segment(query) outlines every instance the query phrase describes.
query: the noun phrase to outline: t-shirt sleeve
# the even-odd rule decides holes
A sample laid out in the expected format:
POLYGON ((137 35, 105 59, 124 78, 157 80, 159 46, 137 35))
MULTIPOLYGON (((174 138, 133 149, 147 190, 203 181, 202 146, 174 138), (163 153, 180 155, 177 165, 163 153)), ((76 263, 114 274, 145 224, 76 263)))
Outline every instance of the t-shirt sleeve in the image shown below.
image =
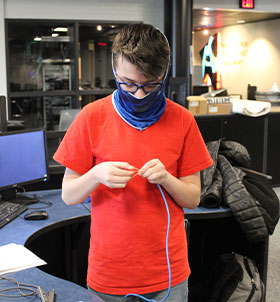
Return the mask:
POLYGON ((72 170, 80 174, 84 174, 93 167, 94 163, 94 159, 92 154, 91 147, 89 132, 87 114, 87 110, 82 110, 75 119, 69 128, 64 137, 53 157, 55 161, 72 170))
POLYGON ((189 120, 190 122, 189 126, 186 130, 185 138, 178 166, 178 176, 182 177, 194 174, 207 168, 213 164, 213 161, 209 153, 201 134, 197 124, 193 116, 189 120))

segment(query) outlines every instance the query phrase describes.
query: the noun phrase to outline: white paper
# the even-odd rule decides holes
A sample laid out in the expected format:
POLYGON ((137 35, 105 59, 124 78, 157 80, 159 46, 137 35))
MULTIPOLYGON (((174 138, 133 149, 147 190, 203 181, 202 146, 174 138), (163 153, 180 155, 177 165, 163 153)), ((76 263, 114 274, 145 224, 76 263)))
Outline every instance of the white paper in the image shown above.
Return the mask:
POLYGON ((0 275, 5 273, 14 272, 25 269, 38 266, 47 264, 46 262, 41 259, 32 252, 26 248, 22 245, 12 243, 6 245, 0 246, 0 275))
POLYGON ((266 114, 270 112, 271 108, 271 103, 269 102, 254 101, 246 100, 241 100, 233 99, 231 100, 232 104, 232 111, 233 113, 237 113, 253 117, 258 117, 266 114))

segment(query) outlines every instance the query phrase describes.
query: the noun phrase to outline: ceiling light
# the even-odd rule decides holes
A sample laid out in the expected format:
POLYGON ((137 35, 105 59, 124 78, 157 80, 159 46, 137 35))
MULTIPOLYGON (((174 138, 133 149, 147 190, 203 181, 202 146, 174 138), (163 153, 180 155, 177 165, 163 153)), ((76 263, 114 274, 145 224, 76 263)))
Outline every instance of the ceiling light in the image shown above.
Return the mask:
POLYGON ((201 23, 203 26, 207 26, 211 24, 211 20, 208 16, 204 16, 201 21, 201 23))
POLYGON ((36 36, 34 39, 34 41, 41 41, 42 40, 41 37, 36 36))
POLYGON ((245 20, 238 20, 237 22, 238 24, 242 24, 245 23, 245 20))
POLYGON ((115 25, 111 25, 111 28, 115 28, 116 26, 115 25))
POLYGON ((97 30, 100 31, 102 30, 102 26, 101 25, 97 25, 97 30))
POLYGON ((203 34, 206 35, 210 34, 209 33, 209 32, 206 28, 204 31, 203 29, 203 34))
POLYGON ((52 33, 52 37, 56 37, 60 35, 57 33, 52 33))
POLYGON ((68 28, 66 27, 57 27, 52 30, 55 32, 68 32, 68 28))

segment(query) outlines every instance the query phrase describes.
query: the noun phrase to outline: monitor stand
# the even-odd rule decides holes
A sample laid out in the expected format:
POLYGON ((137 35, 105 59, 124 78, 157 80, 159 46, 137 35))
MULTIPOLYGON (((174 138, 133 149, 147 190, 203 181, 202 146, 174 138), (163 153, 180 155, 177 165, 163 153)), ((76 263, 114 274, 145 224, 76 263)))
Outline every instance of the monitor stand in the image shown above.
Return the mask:
POLYGON ((1 200, 10 202, 23 204, 28 205, 33 204, 39 202, 39 200, 35 198, 23 195, 22 193, 17 193, 17 189, 15 188, 11 188, 1 191, 0 193, 2 196, 1 200))

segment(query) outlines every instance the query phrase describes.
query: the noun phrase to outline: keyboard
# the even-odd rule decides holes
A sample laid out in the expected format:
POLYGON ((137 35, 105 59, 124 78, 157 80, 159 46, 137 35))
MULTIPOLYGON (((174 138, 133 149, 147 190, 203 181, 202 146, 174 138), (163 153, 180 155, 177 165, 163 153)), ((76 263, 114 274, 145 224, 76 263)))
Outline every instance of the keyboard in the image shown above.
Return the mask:
POLYGON ((7 224, 11 221, 17 217, 22 213, 28 209, 28 208, 26 205, 17 203, 13 203, 5 201, 0 201, 0 228, 7 224))

